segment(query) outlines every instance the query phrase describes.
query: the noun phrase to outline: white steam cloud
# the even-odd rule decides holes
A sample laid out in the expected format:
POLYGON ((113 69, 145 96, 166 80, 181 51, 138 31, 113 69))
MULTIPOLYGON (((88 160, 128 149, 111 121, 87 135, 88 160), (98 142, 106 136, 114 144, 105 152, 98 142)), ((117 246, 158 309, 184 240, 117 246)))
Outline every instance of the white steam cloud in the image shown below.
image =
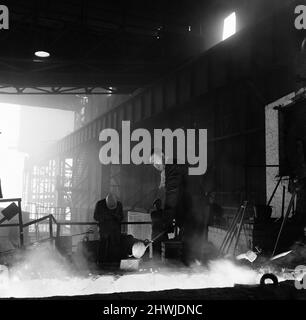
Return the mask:
POLYGON ((232 287, 236 284, 258 284, 261 275, 257 272, 247 267, 237 266, 234 262, 224 259, 211 261, 207 267, 198 266, 188 269, 172 269, 147 272, 141 272, 119 276, 108 275, 94 276, 80 276, 76 273, 68 262, 50 246, 39 246, 28 253, 23 261, 9 270, 0 270, 0 297, 29 297, 33 298, 37 297, 68 296, 140 291, 156 291, 174 289, 193 289, 227 287, 232 287))

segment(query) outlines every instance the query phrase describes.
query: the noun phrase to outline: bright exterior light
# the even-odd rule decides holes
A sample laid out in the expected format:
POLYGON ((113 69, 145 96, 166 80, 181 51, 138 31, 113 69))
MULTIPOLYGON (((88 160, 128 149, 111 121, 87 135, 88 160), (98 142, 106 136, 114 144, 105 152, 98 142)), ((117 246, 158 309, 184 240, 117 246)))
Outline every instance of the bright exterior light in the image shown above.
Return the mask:
POLYGON ((45 51, 36 51, 35 54, 35 56, 42 58, 46 58, 50 56, 50 53, 45 51))
POLYGON ((108 90, 109 94, 107 95, 108 97, 112 95, 112 93, 113 87, 109 87, 109 92, 108 90))
POLYGON ((234 11, 233 13, 229 15, 226 19, 224 19, 223 37, 223 41, 224 40, 230 37, 236 33, 236 14, 234 11))

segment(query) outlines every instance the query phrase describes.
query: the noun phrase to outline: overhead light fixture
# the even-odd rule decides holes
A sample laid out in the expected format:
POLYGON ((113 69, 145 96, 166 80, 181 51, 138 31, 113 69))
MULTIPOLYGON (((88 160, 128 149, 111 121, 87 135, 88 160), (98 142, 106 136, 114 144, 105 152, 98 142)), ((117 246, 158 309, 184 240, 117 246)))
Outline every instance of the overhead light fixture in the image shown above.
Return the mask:
POLYGON ((35 54, 36 57, 42 58, 46 58, 50 56, 50 53, 46 51, 36 51, 35 54))

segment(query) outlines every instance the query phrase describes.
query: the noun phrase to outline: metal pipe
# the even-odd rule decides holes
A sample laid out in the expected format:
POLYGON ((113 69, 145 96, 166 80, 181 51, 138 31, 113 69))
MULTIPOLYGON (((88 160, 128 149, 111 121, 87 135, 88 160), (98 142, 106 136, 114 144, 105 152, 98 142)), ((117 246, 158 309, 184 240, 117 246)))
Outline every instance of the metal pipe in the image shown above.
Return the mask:
POLYGON ((239 223, 238 231, 235 244, 234 247, 234 256, 239 242, 241 232, 243 224, 244 224, 244 220, 246 208, 245 206, 242 211, 242 214, 241 219, 239 223))
POLYGON ((236 224, 238 220, 240 214, 241 208, 242 207, 240 207, 237 212, 233 219, 232 220, 231 224, 223 240, 219 250, 221 254, 222 253, 226 251, 225 250, 228 245, 228 243, 230 239, 232 234, 234 233, 236 224))
POLYGON ((21 199, 18 199, 18 208, 19 224, 19 228, 20 244, 21 249, 24 245, 24 241, 23 226, 22 212, 21 207, 21 199))
POLYGON ((0 199, 0 203, 3 202, 19 202, 20 201, 21 203, 21 198, 11 198, 7 199, 0 199))
POLYGON ((41 218, 28 222, 23 225, 23 227, 27 227, 34 224, 38 223, 45 220, 50 219, 50 215, 46 216, 45 216, 41 218))
POLYGON ((295 199, 296 194, 295 192, 293 193, 288 206, 287 211, 281 225, 281 227, 278 234, 274 249, 273 250, 272 257, 274 256, 277 249, 278 244, 284 227, 288 217, 291 211, 292 207, 293 204, 295 199))
POLYGON ((282 178, 281 176, 277 183, 269 200, 267 204, 267 206, 271 206, 270 205, 273 199, 279 185, 282 179, 282 178))
POLYGON ((281 217, 283 220, 284 216, 285 200, 285 196, 286 188, 287 187, 283 186, 282 202, 281 213, 281 217))
POLYGON ((50 214, 49 219, 49 230, 50 238, 53 239, 53 226, 52 221, 53 223, 52 218, 50 214))

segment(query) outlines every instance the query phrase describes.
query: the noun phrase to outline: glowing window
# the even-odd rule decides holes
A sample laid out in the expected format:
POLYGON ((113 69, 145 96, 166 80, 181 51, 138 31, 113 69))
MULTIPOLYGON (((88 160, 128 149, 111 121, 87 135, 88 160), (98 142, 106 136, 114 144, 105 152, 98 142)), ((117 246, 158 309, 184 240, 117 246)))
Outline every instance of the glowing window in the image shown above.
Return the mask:
POLYGON ((236 33, 236 14, 234 11, 233 13, 229 15, 226 19, 224 19, 223 37, 223 41, 224 40, 230 37, 236 33))

